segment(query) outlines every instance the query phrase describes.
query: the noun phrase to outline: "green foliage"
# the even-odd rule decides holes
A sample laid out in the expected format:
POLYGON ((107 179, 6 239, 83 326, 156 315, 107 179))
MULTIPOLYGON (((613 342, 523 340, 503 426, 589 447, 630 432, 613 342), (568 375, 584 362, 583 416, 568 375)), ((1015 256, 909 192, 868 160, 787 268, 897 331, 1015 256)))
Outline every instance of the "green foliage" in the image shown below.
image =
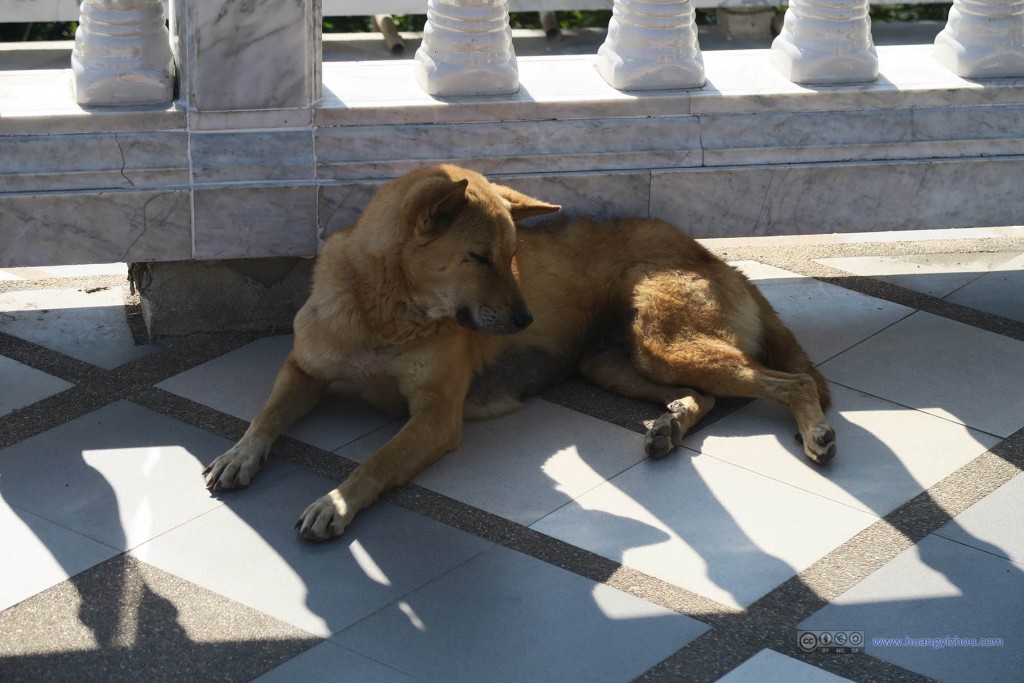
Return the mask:
POLYGON ((910 5, 886 4, 884 5, 871 5, 870 10, 870 17, 873 22, 886 22, 931 21, 946 21, 951 4, 926 4, 910 5))
POLYGON ((36 22, 34 23, 0 23, 0 42, 47 41, 72 40, 78 25, 78 22, 36 22))

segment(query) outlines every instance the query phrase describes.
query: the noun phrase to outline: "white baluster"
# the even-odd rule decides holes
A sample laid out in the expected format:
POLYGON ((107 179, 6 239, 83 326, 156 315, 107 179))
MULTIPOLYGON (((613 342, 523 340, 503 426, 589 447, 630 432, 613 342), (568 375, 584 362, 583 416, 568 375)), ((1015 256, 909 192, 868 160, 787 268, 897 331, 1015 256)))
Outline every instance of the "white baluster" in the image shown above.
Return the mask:
POLYGON ((418 81, 428 94, 442 96, 497 94, 512 94, 519 90, 518 70, 508 18, 507 0, 429 0, 422 44, 416 53, 414 62, 418 81))
POLYGON ((848 83, 874 81, 878 75, 878 61, 871 34, 867 0, 791 0, 785 15, 782 31, 772 44, 772 61, 788 80, 798 83, 848 83))
POLYGON ((606 81, 615 88, 623 90, 648 90, 702 87, 705 81, 704 65, 698 44, 694 7, 690 0, 615 0, 606 40, 598 51, 597 68, 606 81))
POLYGON ((1024 77, 1024 0, 954 0, 946 26, 935 40, 934 57, 959 76, 967 78, 1008 77, 1024 77))
POLYGON ((81 106, 153 105, 170 103, 173 97, 174 83, 174 65, 171 53, 162 0, 84 0, 80 12, 80 24, 77 30, 72 58, 73 84, 76 100, 81 106))

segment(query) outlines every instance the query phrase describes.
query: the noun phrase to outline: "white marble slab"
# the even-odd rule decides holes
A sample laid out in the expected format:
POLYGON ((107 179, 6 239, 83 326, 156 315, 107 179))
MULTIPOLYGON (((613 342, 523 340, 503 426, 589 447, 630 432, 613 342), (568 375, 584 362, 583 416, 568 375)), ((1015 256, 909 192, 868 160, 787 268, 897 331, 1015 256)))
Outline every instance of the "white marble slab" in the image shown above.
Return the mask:
POLYGON ((311 185, 282 185, 238 187, 207 187, 194 190, 194 258, 198 260, 209 259, 230 259, 271 256, 315 256, 317 249, 317 188, 311 185))
POLYGON ((529 121, 391 126, 355 126, 318 128, 316 135, 317 178, 358 179, 394 176, 420 165, 453 159, 486 173, 552 172, 598 168, 611 170, 639 168, 696 166, 701 162, 699 126, 696 117, 682 116, 620 119, 589 118, 557 121, 529 121))
POLYGON ((187 186, 189 181, 188 137, 184 131, 164 132, 155 131, 146 133, 136 132, 53 135, 32 135, 0 136, 0 191, 11 192, 114 188, 118 189, 187 186))
POLYGON ((650 215, 687 225, 695 237, 718 237, 888 230, 1015 225, 1024 213, 1024 196, 1019 191, 1017 179, 1024 174, 1024 162, 1014 156, 1005 158, 867 163, 849 163, 734 167, 652 172, 650 215), (914 197, 914 211, 907 211, 907 197, 914 197))
POLYGON ((186 260, 192 257, 191 210, 188 190, 173 189, 129 192, 30 194, 0 194, 0 266, 40 266, 156 260, 186 260))
POLYGON ((312 180, 314 176, 313 134, 309 131, 249 131, 192 133, 190 141, 193 181, 197 184, 256 181, 312 180))

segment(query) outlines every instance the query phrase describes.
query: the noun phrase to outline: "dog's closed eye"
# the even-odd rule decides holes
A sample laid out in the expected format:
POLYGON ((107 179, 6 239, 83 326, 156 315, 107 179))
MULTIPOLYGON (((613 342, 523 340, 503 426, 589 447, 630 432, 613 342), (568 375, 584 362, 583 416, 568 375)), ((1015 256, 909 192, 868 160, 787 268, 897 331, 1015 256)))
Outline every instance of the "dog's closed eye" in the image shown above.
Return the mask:
POLYGON ((492 265, 493 261, 492 257, 488 254, 481 253, 477 252, 470 252, 469 257, 473 260, 482 265, 487 266, 492 265))

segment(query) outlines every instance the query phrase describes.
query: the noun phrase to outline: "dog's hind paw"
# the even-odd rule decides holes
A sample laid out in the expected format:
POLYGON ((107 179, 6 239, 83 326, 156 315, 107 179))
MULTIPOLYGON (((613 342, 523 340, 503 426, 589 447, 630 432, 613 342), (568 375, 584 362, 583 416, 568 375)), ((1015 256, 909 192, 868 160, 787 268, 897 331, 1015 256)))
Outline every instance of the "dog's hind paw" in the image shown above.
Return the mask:
POLYGON ((645 451, 648 456, 654 458, 660 458, 667 454, 680 445, 683 436, 682 429, 676 414, 669 412, 659 417, 652 425, 645 436, 645 451))
POLYGON ((340 495, 333 491, 318 499, 308 506, 297 521, 295 527, 303 539, 313 541, 325 541, 341 536, 354 517, 355 512, 340 495))
POLYGON ((823 465, 829 462, 836 455, 836 436, 832 427, 826 422, 822 421, 813 426, 806 437, 800 434, 796 435, 798 441, 802 444, 806 456, 815 463, 823 465))

